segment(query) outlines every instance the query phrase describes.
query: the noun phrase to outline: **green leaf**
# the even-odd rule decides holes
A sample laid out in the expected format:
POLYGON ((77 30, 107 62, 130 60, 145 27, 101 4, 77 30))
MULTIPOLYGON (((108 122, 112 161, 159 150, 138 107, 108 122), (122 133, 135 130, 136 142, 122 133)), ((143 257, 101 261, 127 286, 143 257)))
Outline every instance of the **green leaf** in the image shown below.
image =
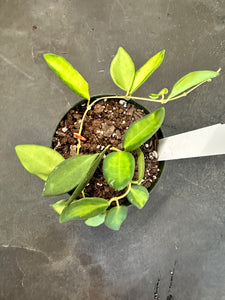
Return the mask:
POLYGON ((163 50, 159 52, 147 61, 140 69, 136 71, 134 80, 132 86, 130 90, 130 94, 133 94, 149 77, 155 70, 159 67, 163 60, 165 52, 165 50, 163 50))
POLYGON ((162 89, 158 94, 152 94, 154 93, 149 94, 149 97, 152 99, 157 99, 162 95, 164 95, 168 93, 168 89, 166 88, 162 89))
POLYGON ((68 201, 68 199, 62 199, 64 200, 60 200, 55 203, 49 206, 51 206, 60 216, 63 210, 66 206, 66 201, 68 201))
POLYGON ((89 155, 77 155, 65 160, 52 171, 49 175, 44 188, 42 196, 56 195, 65 193, 71 190, 78 185, 88 172, 93 162, 99 154, 91 154, 89 155))
POLYGON ((98 215, 103 212, 107 209, 109 205, 108 201, 102 198, 83 198, 79 200, 76 200, 64 209, 60 217, 60 223, 63 223, 70 220, 75 219, 86 219, 91 218, 98 215))
POLYGON ((85 177, 82 179, 80 183, 75 190, 71 196, 68 201, 68 203, 70 203, 79 196, 82 191, 91 179, 93 176, 97 168, 102 160, 104 155, 106 152, 110 147, 110 145, 108 145, 99 155, 95 161, 94 161, 85 177))
POLYGON ((219 75, 219 72, 210 71, 206 70, 202 70, 204 71, 198 71, 192 72, 187 74, 177 81, 173 87, 171 92, 169 96, 168 95, 168 100, 174 97, 191 88, 199 84, 209 80, 219 75))
POLYGON ((125 188, 129 183, 133 177, 134 173, 135 166, 135 162, 134 158, 132 154, 127 152, 119 151, 120 152, 115 152, 108 154, 104 160, 103 167, 103 172, 106 179, 110 186, 114 188, 116 190, 121 190, 125 188))
POLYGON ((121 47, 119 47, 117 54, 116 54, 111 63, 110 69, 110 73, 113 80, 116 85, 127 92, 129 91, 133 82, 135 74, 135 67, 133 62, 131 58, 127 52, 121 47))
POLYGON ((119 206, 116 206, 112 208, 107 212, 105 220, 105 225, 109 228, 113 230, 114 230, 118 231, 120 228, 124 220, 126 219, 128 211, 128 207, 123 205, 119 206))
POLYGON ((139 209, 142 209, 148 200, 149 199, 149 195, 148 191, 144 186, 136 185, 132 185, 131 188, 130 192, 128 193, 127 197, 130 203, 131 203, 139 209))
POLYGON ((85 98, 89 100, 90 98, 89 92, 89 88, 88 84, 78 71, 74 69, 72 65, 64 58, 61 56, 49 53, 43 55, 45 60, 46 61, 48 65, 57 76, 73 91, 80 96, 85 98))
POLYGON ((96 216, 88 219, 85 222, 85 224, 92 227, 96 227, 104 223, 105 219, 106 214, 105 216, 105 214, 100 214, 96 216))
POLYGON ((140 184, 144 176, 145 170, 145 162, 144 155, 140 148, 139 147, 136 151, 137 155, 137 159, 138 171, 138 184, 140 184))
POLYGON ((136 121, 129 127, 124 136, 123 146, 127 151, 131 151, 136 149, 146 142, 149 139, 154 135, 161 126, 163 122, 165 115, 165 110, 163 106, 152 113, 149 114, 136 121))
POLYGON ((15 146, 15 150, 18 157, 21 163, 26 170, 32 174, 33 174, 39 177, 44 180, 47 180, 48 176, 57 165, 61 163, 64 159, 63 156, 56 151, 48 147, 43 146, 39 145, 29 144, 21 144, 23 145, 19 145, 15 146))
POLYGON ((151 93, 150 95, 149 93, 149 98, 152 99, 157 99, 161 96, 158 94, 151 93))

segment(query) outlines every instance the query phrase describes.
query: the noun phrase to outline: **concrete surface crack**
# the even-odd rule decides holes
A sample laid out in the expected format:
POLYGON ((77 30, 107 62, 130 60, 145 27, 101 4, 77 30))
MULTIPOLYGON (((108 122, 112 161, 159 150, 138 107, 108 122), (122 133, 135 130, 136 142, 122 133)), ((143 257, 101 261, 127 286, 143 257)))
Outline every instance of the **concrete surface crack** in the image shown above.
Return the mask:
POLYGON ((24 76, 30 80, 34 81, 34 78, 24 71, 22 70, 15 64, 7 58, 4 55, 0 54, 0 58, 4 61, 10 66, 16 70, 20 73, 24 75, 24 76))
POLYGON ((20 272, 21 272, 23 276, 21 280, 21 286, 24 287, 24 283, 25 273, 22 269, 18 262, 17 256, 16 258, 16 264, 20 272))
POLYGON ((193 185, 201 188, 205 190, 207 188, 208 190, 208 187, 203 186, 201 185, 197 182, 195 182, 191 180, 182 174, 181 173, 177 173, 177 175, 178 175, 184 179, 184 180, 193 185))
POLYGON ((40 254, 47 258, 48 262, 50 262, 50 259, 43 251, 35 249, 30 247, 24 246, 19 246, 13 245, 4 244, 0 245, 0 247, 7 248, 11 248, 20 249, 33 252, 40 254))

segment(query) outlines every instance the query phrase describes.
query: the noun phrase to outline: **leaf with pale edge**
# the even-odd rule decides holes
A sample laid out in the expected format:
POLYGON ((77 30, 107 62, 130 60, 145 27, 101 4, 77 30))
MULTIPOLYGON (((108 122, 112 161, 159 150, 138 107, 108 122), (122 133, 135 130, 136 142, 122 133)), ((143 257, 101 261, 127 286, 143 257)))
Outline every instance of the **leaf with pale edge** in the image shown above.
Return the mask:
POLYGON ((159 67, 163 60, 165 52, 165 50, 162 50, 156 54, 145 63, 140 69, 136 71, 134 79, 132 86, 130 90, 130 95, 134 93, 149 77, 155 70, 159 67))
POLYGON ((211 79, 219 75, 219 72, 204 70, 202 71, 195 71, 187 74, 177 81, 173 87, 171 92, 169 96, 168 95, 168 100, 195 86, 206 81, 211 79))
POLYGON ((116 54, 111 63, 110 69, 110 73, 113 80, 116 85, 127 92, 129 91, 133 82, 135 74, 135 67, 133 62, 131 58, 127 52, 121 47, 119 47, 117 54, 116 54))
POLYGON ((46 181, 49 175, 56 166, 65 160, 63 156, 56 151, 48 147, 43 146, 39 145, 29 144, 23 144, 15 146, 15 150, 18 157, 21 163, 26 170, 32 174, 33 174, 46 181))
POLYGON ((125 188, 129 183, 133 177, 134 173, 135 165, 135 160, 132 154, 127 152, 119 151, 108 154, 104 160, 103 167, 103 172, 106 179, 110 186, 114 188, 116 190, 121 190, 125 188))
POLYGON ((88 172, 93 162, 99 154, 91 154, 89 155, 77 155, 65 160, 52 171, 49 175, 44 188, 42 195, 45 196, 62 194, 72 190, 73 188, 77 186, 88 172))
POLYGON ((126 132, 124 136, 123 146, 125 150, 130 151, 134 150, 138 148, 154 135, 161 126, 163 122, 165 115, 165 110, 163 106, 152 113, 149 114, 136 121, 132 124, 130 126, 126 132))
POLYGON ((55 203, 50 205, 60 216, 63 210, 66 206, 66 201, 69 199, 62 199, 64 200, 60 200, 55 203))
POLYGON ((113 230, 114 230, 118 231, 120 228, 124 220, 126 219, 128 211, 128 207, 123 205, 119 206, 116 206, 112 208, 107 212, 105 220, 105 225, 109 228, 113 230))
POLYGON ((49 53, 43 55, 45 60, 46 61, 48 65, 57 76, 73 91, 80 96, 85 98, 89 100, 90 99, 88 83, 86 81, 77 70, 75 70, 71 64, 64 58, 61 56, 49 53))
POLYGON ((96 216, 88 219, 85 222, 85 223, 87 226, 96 227, 104 223, 106 214, 100 214, 96 216))
POLYGON ((86 197, 88 198, 83 198, 79 200, 76 200, 73 202, 62 211, 60 218, 60 223, 63 223, 70 220, 77 219, 86 219, 94 217, 102 213, 107 209, 109 205, 109 201, 106 200, 102 198, 90 198, 86 197))
POLYGON ((148 200, 149 199, 149 195, 148 190, 143 186, 137 185, 133 185, 132 184, 131 189, 128 194, 127 197, 130 203, 131 203, 139 209, 142 209, 148 200))

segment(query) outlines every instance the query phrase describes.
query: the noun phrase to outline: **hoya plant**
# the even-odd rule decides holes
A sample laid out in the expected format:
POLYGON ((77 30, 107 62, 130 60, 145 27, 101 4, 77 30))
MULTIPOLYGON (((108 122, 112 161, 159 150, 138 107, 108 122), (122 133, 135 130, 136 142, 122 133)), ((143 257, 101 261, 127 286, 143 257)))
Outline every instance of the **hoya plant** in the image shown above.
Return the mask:
POLYGON ((17 145, 15 149, 19 160, 27 171, 41 178, 45 183, 42 195, 47 196, 58 195, 73 191, 69 196, 51 205, 54 210, 60 215, 59 222, 63 223, 67 221, 79 219, 85 220, 87 226, 98 226, 103 223, 112 230, 119 230, 121 225, 127 216, 129 205, 121 204, 119 200, 126 197, 130 203, 140 209, 144 207, 149 197, 148 190, 142 185, 145 168, 144 155, 140 147, 156 133, 163 123, 165 110, 163 106, 135 121, 127 130, 123 139, 123 151, 108 145, 101 153, 85 154, 80 154, 81 142, 86 140, 82 135, 83 125, 88 111, 99 101, 105 99, 109 100, 117 98, 126 100, 135 99, 156 102, 163 104, 183 97, 204 83, 219 75, 220 69, 216 72, 207 70, 191 72, 179 79, 174 85, 169 93, 167 88, 163 88, 157 93, 149 93, 147 98, 137 97, 133 95, 137 90, 161 64, 164 58, 165 51, 160 51, 148 60, 140 69, 136 70, 133 60, 121 46, 111 63, 110 72, 112 79, 117 86, 123 90, 126 94, 117 96, 100 97, 91 102, 88 83, 81 75, 66 59, 61 56, 53 54, 44 54, 44 58, 48 65, 61 80, 75 93, 87 100, 86 109, 82 117, 77 138, 76 156, 66 159, 56 151, 45 146, 30 144, 17 145), (85 188, 91 179, 103 159, 103 174, 109 185, 116 191, 121 191, 121 195, 107 199, 85 196, 85 188), (134 180, 135 161, 137 162, 138 174, 138 179, 134 180), (137 159, 133 158, 135 153, 137 159), (114 202, 114 206, 110 205, 114 202))

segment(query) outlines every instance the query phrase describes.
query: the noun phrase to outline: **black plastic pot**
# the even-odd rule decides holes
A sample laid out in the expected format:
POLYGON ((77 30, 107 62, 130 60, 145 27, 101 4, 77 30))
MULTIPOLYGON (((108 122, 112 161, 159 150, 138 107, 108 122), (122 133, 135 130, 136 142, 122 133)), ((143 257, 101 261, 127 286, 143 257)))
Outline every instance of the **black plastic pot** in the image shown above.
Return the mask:
MULTIPOLYGON (((74 109, 78 106, 83 105, 81 104, 87 103, 87 99, 83 99, 78 102, 66 112, 59 122, 53 135, 53 137, 54 137, 57 130, 60 125, 60 122, 65 119, 70 110, 74 109)), ((160 170, 157 176, 157 178, 148 189, 149 193, 150 193, 158 182, 161 175, 163 171, 165 163, 164 161, 160 161, 159 164, 159 168, 160 170)), ((148 109, 138 103, 134 100, 130 99, 129 102, 136 106, 137 108, 141 109, 147 114, 151 113, 150 112, 148 109)), ((116 95, 98 95, 91 97, 91 102, 92 102, 96 99, 101 97, 114 96, 116 95)), ((164 135, 162 129, 160 128, 157 132, 158 138, 160 139, 164 137, 164 135)), ((53 148, 53 143, 52 141, 51 147, 53 148)), ((117 100, 125 100, 121 98, 117 100)), ((71 192, 67 192, 70 194, 72 194, 72 190, 71 192)))

